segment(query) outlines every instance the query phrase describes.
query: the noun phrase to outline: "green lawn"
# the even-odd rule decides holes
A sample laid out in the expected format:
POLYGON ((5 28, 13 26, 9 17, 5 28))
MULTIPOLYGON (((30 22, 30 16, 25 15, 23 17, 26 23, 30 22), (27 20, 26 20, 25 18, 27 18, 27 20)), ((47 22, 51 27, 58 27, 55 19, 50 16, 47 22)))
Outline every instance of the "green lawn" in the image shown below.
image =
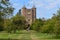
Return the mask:
POLYGON ((38 33, 34 31, 30 31, 22 30, 23 31, 18 31, 18 32, 14 34, 12 32, 12 34, 1 32, 0 35, 0 39, 9 40, 9 39, 13 39, 16 40, 14 39, 19 40, 60 40, 60 39, 53 38, 53 35, 49 34, 38 33))

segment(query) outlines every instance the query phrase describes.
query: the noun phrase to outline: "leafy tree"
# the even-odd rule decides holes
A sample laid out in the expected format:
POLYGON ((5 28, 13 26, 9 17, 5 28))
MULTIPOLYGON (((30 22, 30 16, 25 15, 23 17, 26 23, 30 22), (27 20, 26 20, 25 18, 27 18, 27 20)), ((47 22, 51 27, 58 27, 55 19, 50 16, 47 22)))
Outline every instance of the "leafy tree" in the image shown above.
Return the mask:
POLYGON ((47 20, 41 29, 41 32, 48 33, 53 33, 57 35, 60 35, 60 24, 59 26, 60 22, 60 10, 58 10, 57 14, 54 14, 54 15, 51 19, 47 20))
POLYGON ((55 22, 54 33, 54 34, 58 35, 56 36, 60 35, 60 8, 57 12, 56 20, 58 21, 55 22))
POLYGON ((57 22, 56 16, 54 16, 50 19, 46 20, 46 21, 41 29, 41 32, 48 33, 53 33, 55 25, 56 20, 57 22))
POLYGON ((36 19, 36 20, 31 26, 31 27, 33 30, 40 31, 40 29, 43 25, 44 21, 43 23, 42 19, 36 19))
POLYGON ((13 25, 11 20, 10 19, 6 19, 4 25, 4 30, 10 33, 11 33, 12 29, 13 26, 11 25, 13 25))
POLYGON ((54 30, 54 34, 58 35, 56 36, 60 35, 60 21, 57 21, 55 24, 54 30))
POLYGON ((5 21, 6 18, 10 17, 13 12, 14 8, 10 6, 9 0, 0 0, 0 25, 1 31, 3 29, 5 21))
POLYGON ((1 0, 0 3, 0 15, 3 15, 1 16, 12 14, 14 8, 11 6, 10 5, 9 0, 1 0))
POLYGON ((12 18, 12 22, 16 27, 16 29, 21 30, 19 29, 24 29, 25 25, 25 21, 26 22, 24 17, 18 14, 15 14, 17 15, 12 18))

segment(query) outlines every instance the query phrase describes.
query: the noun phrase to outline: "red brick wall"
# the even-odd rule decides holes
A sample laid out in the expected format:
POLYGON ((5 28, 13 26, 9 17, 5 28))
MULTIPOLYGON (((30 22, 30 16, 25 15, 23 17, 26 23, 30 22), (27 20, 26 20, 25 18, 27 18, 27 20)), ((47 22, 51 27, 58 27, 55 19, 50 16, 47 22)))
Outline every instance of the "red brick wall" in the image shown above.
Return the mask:
POLYGON ((25 8, 23 8, 21 9, 22 17, 23 15, 26 19, 27 24, 31 24, 35 21, 36 17, 36 8, 29 9, 25 8))

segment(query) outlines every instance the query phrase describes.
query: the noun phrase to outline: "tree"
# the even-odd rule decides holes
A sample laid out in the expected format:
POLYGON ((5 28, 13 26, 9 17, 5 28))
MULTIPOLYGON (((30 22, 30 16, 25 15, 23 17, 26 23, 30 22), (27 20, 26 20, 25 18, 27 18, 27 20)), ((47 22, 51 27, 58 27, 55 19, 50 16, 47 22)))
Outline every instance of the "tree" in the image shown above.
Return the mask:
POLYGON ((57 21, 55 24, 54 31, 54 35, 55 33, 57 37, 58 36, 60 35, 60 21, 57 21))
POLYGON ((3 15, 1 16, 12 14, 14 8, 11 6, 10 5, 9 0, 1 0, 0 3, 0 15, 3 15))
POLYGON ((1 30, 2 30, 4 26, 5 20, 8 16, 10 17, 13 12, 14 8, 10 6, 9 0, 0 0, 0 26, 1 30))
POLYGON ((4 30, 8 32, 8 33, 12 33, 11 32, 13 28, 13 24, 11 20, 12 19, 6 19, 4 25, 4 30))
POLYGON ((56 36, 60 35, 60 8, 57 12, 56 20, 58 21, 55 22, 54 33, 55 35, 56 33, 56 36))
POLYGON ((41 29, 41 32, 48 33, 53 33, 57 35, 60 35, 60 24, 59 26, 60 22, 60 10, 58 10, 57 14, 54 14, 54 15, 51 19, 47 20, 41 29))
POLYGON ((12 22, 15 26, 14 25, 15 30, 18 29, 19 30, 24 29, 25 25, 25 21, 26 22, 24 17, 18 14, 15 15, 17 16, 12 17, 12 22))
POLYGON ((46 21, 41 29, 41 32, 46 33, 53 33, 56 21, 57 21, 56 16, 54 16, 50 19, 46 20, 46 21))
POLYGON ((42 19, 36 19, 36 20, 31 26, 32 29, 36 31, 40 31, 40 29, 43 25, 44 23, 42 19))

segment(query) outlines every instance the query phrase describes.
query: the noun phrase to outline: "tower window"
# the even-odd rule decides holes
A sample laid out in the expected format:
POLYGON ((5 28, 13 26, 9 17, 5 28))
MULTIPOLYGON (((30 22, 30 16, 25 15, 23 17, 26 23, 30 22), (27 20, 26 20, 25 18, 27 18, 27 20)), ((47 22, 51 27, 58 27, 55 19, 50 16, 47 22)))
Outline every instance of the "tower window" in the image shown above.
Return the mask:
POLYGON ((30 19, 27 20, 30 21, 30 19))
POLYGON ((30 10, 28 10, 28 14, 30 14, 30 10))

